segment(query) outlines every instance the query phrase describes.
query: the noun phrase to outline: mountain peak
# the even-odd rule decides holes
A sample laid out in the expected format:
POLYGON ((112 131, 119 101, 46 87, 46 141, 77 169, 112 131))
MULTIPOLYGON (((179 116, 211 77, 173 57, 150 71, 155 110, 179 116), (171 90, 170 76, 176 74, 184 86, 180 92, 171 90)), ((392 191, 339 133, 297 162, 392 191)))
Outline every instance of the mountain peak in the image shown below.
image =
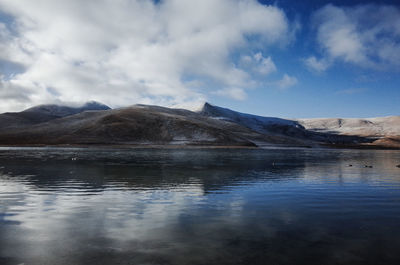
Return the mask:
POLYGON ((228 119, 232 118, 232 114, 235 115, 238 113, 229 109, 213 105, 207 102, 205 102, 199 113, 206 116, 215 117, 223 117, 228 119))
POLYGON ((92 100, 85 103, 81 108, 84 108, 90 110, 105 110, 110 109, 110 107, 104 104, 97 101, 92 100))
POLYGON ((199 112, 203 114, 205 114, 212 109, 216 107, 208 102, 205 102, 201 108, 200 108, 199 112))

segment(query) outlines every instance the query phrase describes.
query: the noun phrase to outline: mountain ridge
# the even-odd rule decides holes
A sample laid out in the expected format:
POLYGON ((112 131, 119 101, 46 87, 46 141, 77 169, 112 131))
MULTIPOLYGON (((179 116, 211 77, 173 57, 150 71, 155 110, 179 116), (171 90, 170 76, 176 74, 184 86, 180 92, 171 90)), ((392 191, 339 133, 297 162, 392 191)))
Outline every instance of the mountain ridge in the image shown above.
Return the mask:
POLYGON ((0 115, 0 130, 10 129, 29 126, 46 122, 59 118, 75 114, 86 111, 98 111, 110 109, 111 108, 99 102, 93 101, 89 101, 79 106, 72 106, 52 104, 44 104, 35 106, 24 110, 20 112, 7 112, 0 115))
POLYGON ((93 110, 93 111, 100 110, 105 110, 110 109, 110 107, 104 104, 100 103, 96 101, 89 101, 79 106, 75 106, 77 107, 65 105, 49 104, 44 104, 32 107, 22 111, 23 112, 37 112, 55 116, 62 117, 79 113, 84 111, 88 111, 93 110))
MULTIPOLYGON (((321 119, 302 119, 294 120, 248 114, 213 105, 207 102, 197 112, 184 109, 177 109, 151 105, 139 104, 122 108, 112 109, 105 105, 97 102, 89 102, 81 107, 74 107, 51 105, 42 105, 30 108, 18 113, 8 113, 0 114, 0 145, 7 145, 150 145, 182 145, 249 146, 269 147, 267 146, 339 147, 364 148, 400 148, 400 134, 397 125, 397 116, 381 122, 394 122, 392 134, 388 135, 373 133, 362 133, 361 127, 349 127, 346 132, 335 130, 341 122, 321 119)), ((346 119, 342 119, 342 126, 349 123, 346 119)), ((372 126, 368 123, 360 122, 366 126, 372 126)), ((386 127, 391 128, 389 123, 386 127)))

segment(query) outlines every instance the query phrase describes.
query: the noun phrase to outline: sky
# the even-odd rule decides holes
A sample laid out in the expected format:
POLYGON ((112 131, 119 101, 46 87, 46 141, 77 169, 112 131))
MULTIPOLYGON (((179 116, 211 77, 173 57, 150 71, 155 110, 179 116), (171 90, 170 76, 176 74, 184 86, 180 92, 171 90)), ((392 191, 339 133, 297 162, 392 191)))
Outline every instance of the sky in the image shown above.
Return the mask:
POLYGON ((20 111, 34 105, 51 103, 62 104, 80 104, 93 99, 115 108, 141 103, 195 109, 206 101, 212 104, 258 115, 292 118, 335 117, 368 117, 400 115, 400 1, 337 1, 311 0, 300 1, 278 0, 274 1, 240 0, 47 0, 0 0, 0 112, 20 111))

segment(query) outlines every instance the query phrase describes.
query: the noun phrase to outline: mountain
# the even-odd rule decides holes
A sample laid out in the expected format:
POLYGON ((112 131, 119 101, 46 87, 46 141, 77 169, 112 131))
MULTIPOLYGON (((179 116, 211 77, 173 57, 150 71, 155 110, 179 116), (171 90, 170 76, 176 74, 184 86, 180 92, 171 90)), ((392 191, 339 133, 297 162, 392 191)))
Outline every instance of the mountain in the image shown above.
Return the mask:
POLYGON ((76 107, 57 105, 53 104, 43 105, 36 106, 25 110, 21 112, 16 112, 0 114, 0 130, 24 127, 30 126, 48 121, 62 117, 72 115, 86 111, 97 111, 110 109, 109 107, 103 104, 99 103, 95 101, 90 101, 81 106, 76 107))
POLYGON ((335 133, 314 131, 306 129, 302 124, 295 120, 291 120, 272 117, 266 117, 243 113, 205 103, 203 107, 199 112, 203 115, 216 119, 228 121, 239 124, 245 127, 264 135, 270 135, 290 137, 290 138, 300 140, 309 145, 313 145, 318 143, 327 144, 359 144, 369 142, 372 140, 360 136, 356 134, 352 135, 339 135, 335 133))
POLYGON ((40 144, 184 144, 207 145, 216 145, 255 146, 252 142, 240 136, 230 132, 229 128, 236 125, 209 119, 201 115, 187 110, 162 108, 157 106, 136 105, 131 107, 112 110, 94 111, 87 111, 30 126, 29 130, 21 129, 16 129, 0 133, 0 144, 21 144, 25 145, 40 144))
MULTIPOLYGON (((260 116, 242 113, 205 103, 202 109, 196 112, 183 109, 174 109, 157 106, 138 105, 117 109, 111 109, 99 103, 92 102, 78 108, 52 105, 37 106, 19 113, 12 113, 0 114, 0 145, 133 145, 190 145, 235 146, 296 146, 363 147, 396 147, 396 139, 400 134, 396 126, 397 118, 388 119, 379 123, 382 128, 381 134, 361 134, 357 126, 350 126, 346 133, 342 133, 334 126, 335 122, 331 121, 292 120, 260 116), (385 138, 388 131, 393 133, 390 139, 385 138)), ((347 122, 342 122, 342 128, 347 122)))
POLYGON ((296 121, 308 130, 319 132, 327 133, 331 133, 345 135, 357 135, 369 137, 376 137, 395 136, 400 134, 400 116, 389 116, 391 117, 369 118, 364 119, 352 118, 327 118, 317 119, 319 118, 311 119, 299 119, 296 121))
POLYGON ((256 143, 266 145, 283 146, 306 146, 310 143, 282 135, 272 135, 262 134, 239 124, 227 120, 215 119, 204 114, 181 109, 172 109, 158 106, 136 105, 126 108, 105 110, 101 111, 87 111, 73 115, 62 117, 39 123, 26 127, 8 128, 8 130, 0 130, 0 144, 34 145, 77 144, 112 144, 116 145, 129 144, 191 145, 248 146, 256 146, 256 143))
POLYGON ((371 139, 376 139, 371 143, 374 145, 392 147, 400 148, 400 116, 388 116, 390 117, 367 118, 363 119, 355 118, 326 118, 304 119, 299 119, 296 121, 306 129, 315 132, 335 134, 338 135, 356 135, 371 139))
POLYGON ((241 125, 261 133, 264 133, 271 130, 273 126, 274 127, 279 126, 290 128, 300 128, 305 129, 296 121, 288 120, 279 118, 258 116, 256 115, 242 113, 238 112, 225 108, 214 106, 206 102, 203 107, 199 112, 202 115, 219 119, 230 121, 241 125))

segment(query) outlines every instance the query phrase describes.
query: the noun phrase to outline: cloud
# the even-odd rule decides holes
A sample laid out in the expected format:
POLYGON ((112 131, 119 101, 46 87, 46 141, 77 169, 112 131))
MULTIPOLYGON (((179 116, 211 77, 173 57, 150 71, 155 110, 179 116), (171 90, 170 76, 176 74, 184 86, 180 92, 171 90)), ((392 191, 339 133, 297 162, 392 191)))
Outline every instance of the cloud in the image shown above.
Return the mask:
POLYGON ((315 56, 311 56, 305 59, 304 58, 304 63, 308 68, 309 69, 316 72, 324 72, 330 65, 330 64, 326 59, 322 59, 318 60, 315 56))
MULTIPOLYGON (((30 105, 51 101, 81 102, 91 99, 101 101, 112 106, 128 105, 140 102, 145 103, 168 105, 194 102, 206 99, 211 86, 215 91, 222 87, 236 92, 226 94, 239 98, 245 91, 254 74, 266 75, 277 69, 271 58, 263 55, 253 47, 268 47, 275 44, 284 45, 292 39, 293 30, 284 12, 276 6, 263 5, 255 0, 205 0, 201 1, 167 0, 158 2, 135 0, 130 1, 92 0, 85 1, 75 0, 65 1, 43 0, 39 3, 28 0, 0 0, 0 11, 13 17, 13 23, 0 23, 0 61, 22 66, 15 73, 3 73, 2 82, 11 82, 26 89, 30 105), (252 66, 248 68, 234 62, 237 54, 251 56, 252 66), (189 84, 195 83, 203 84, 195 88, 189 84)), ((2 102, 2 109, 16 108, 10 103, 2 102)))
POLYGON ((24 102, 29 101, 29 97, 30 91, 21 86, 17 86, 19 85, 11 82, 7 82, 3 81, 0 76, 0 98, 3 100, 8 100, 18 102, 24 102))
POLYGON ((30 90, 12 81, 5 81, 3 76, 0 75, 0 96, 1 102, 3 106, 0 106, 0 109, 3 109, 5 113, 5 111, 11 111, 12 109, 11 110, 6 107, 10 105, 18 109, 24 108, 30 101, 30 96, 32 96, 32 94, 30 90))
POLYGON ((244 90, 244 89, 236 87, 237 88, 226 88, 219 90, 217 90, 214 94, 228 97, 232 99, 239 100, 244 100, 247 98, 247 94, 244 90))
POLYGON ((297 84, 298 82, 297 78, 292 76, 287 75, 289 74, 284 74, 284 75, 281 80, 277 81, 276 84, 281 90, 284 90, 297 84))
POLYGON ((248 69, 253 72, 264 76, 276 71, 277 69, 271 57, 263 57, 262 53, 258 52, 260 53, 257 53, 252 56, 247 55, 243 55, 240 60, 240 64, 243 68, 248 69))
MULTIPOLYGON (((353 64, 362 67, 384 70, 400 70, 400 9, 394 6, 380 5, 360 5, 353 7, 339 7, 329 4, 319 10, 313 15, 313 19, 317 35, 317 41, 323 52, 324 60, 335 60, 353 64)), ((306 60, 306 65, 315 69, 322 69, 330 65, 323 64, 314 57, 311 57, 306 60)))

